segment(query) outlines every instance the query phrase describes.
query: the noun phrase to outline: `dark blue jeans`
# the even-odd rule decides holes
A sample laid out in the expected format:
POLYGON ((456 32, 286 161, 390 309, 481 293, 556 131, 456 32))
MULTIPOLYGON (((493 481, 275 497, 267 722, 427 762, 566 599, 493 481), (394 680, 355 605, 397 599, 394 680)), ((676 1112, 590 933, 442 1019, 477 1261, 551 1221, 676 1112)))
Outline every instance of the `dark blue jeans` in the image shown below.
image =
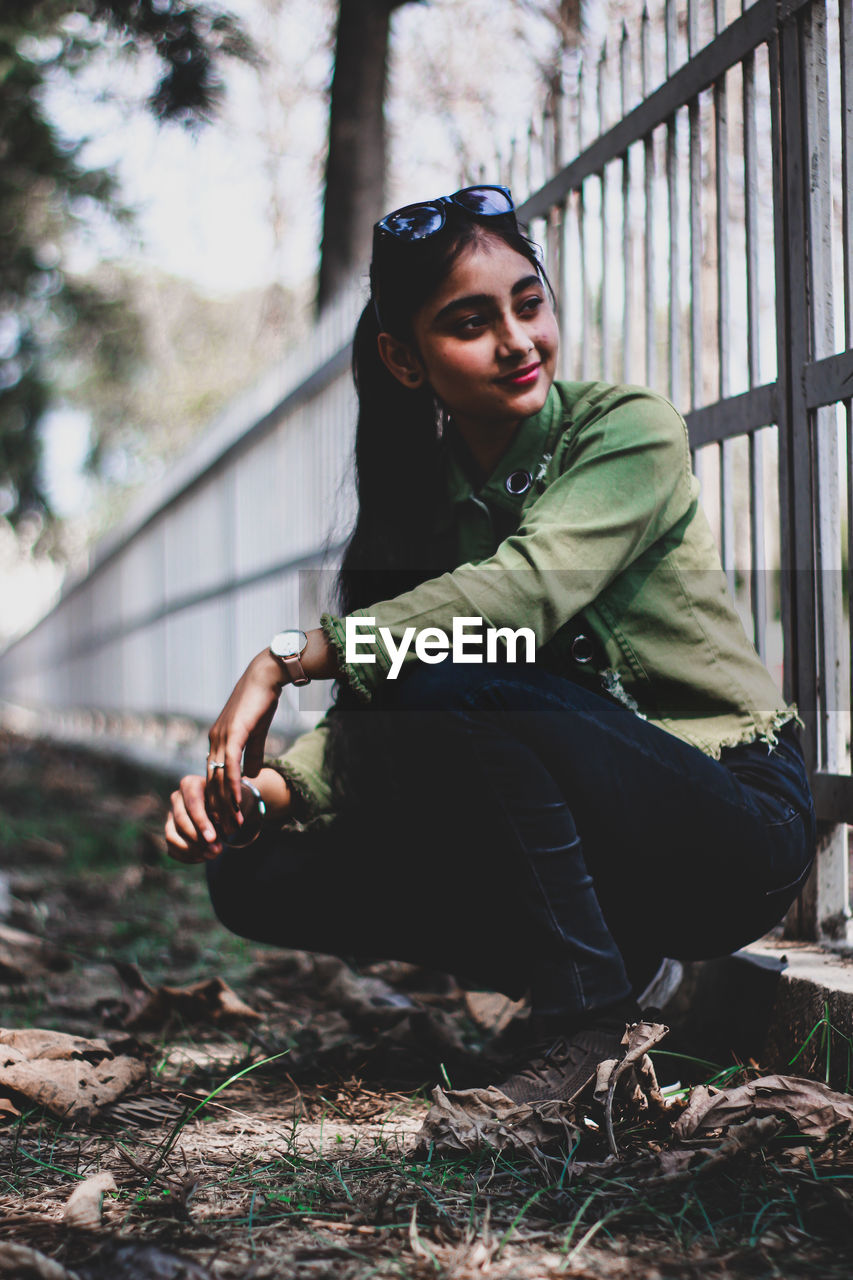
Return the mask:
POLYGON ((760 741, 724 751, 719 762, 647 722, 616 701, 538 666, 444 664, 417 666, 411 675, 387 684, 372 707, 349 712, 353 744, 351 795, 328 825, 266 833, 247 850, 227 850, 207 867, 211 897, 219 918, 234 931, 260 941, 353 957, 390 957, 424 964, 514 995, 530 989, 534 1012, 570 1019, 624 998, 641 987, 662 956, 697 958, 728 954, 778 923, 806 879, 814 854, 816 816, 795 731, 786 725, 774 750, 760 741))

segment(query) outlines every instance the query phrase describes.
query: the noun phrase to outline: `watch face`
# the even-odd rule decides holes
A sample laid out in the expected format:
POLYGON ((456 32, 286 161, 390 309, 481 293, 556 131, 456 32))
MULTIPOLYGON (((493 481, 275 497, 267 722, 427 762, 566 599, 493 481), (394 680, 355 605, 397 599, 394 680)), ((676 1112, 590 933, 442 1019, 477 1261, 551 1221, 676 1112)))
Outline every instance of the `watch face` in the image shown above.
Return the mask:
POLYGON ((272 640, 270 646, 271 650, 276 656, 283 657, 299 656, 307 644, 307 637, 302 630, 287 630, 279 633, 272 640))

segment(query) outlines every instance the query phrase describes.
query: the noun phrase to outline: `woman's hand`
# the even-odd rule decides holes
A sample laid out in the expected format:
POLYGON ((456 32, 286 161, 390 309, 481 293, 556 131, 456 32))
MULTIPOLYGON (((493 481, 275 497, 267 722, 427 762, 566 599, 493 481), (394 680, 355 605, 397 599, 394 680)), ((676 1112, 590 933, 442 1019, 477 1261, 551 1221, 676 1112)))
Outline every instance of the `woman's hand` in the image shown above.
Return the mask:
POLYGON ((232 817, 239 812, 242 775, 253 778, 261 769, 266 738, 278 704, 285 677, 281 663, 266 649, 254 658, 238 681, 218 718, 209 732, 210 754, 208 761, 207 800, 212 816, 232 817))
MULTIPOLYGON (((236 831, 238 825, 233 816, 219 832, 207 808, 205 798, 207 778, 197 775, 186 775, 181 781, 177 790, 172 794, 170 811, 166 819, 165 832, 169 855, 179 861, 186 863, 197 863, 215 858, 224 849, 222 834, 236 831)), ((265 823, 282 825, 290 811, 292 796, 285 779, 275 770, 264 767, 252 781, 260 793, 266 809, 265 823)))
POLYGON ((165 825, 165 833, 169 855, 179 861, 186 863, 197 863, 216 857, 222 850, 223 846, 205 806, 205 794, 206 778, 198 775, 186 775, 181 781, 177 790, 172 793, 170 810, 165 825))
MULTIPOLYGON (((266 649, 253 659, 238 682, 209 734, 210 750, 206 796, 208 810, 216 821, 219 815, 240 824, 242 820, 239 814, 242 775, 253 778, 261 768, 266 738, 284 685, 289 680, 282 664, 266 649)), ((334 679, 339 673, 336 653, 321 628, 307 632, 307 643, 301 657, 303 669, 311 679, 334 679)))

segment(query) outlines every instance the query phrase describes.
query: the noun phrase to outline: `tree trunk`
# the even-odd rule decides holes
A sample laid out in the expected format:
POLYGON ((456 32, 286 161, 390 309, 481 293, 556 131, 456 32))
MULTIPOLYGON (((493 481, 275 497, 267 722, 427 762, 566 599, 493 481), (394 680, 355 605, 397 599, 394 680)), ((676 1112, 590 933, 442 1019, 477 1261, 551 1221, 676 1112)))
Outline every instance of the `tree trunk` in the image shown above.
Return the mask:
POLYGON ((386 137, 384 113, 391 12, 408 0, 340 0, 330 109, 328 154, 326 164, 323 227, 317 305, 320 312, 352 275, 357 266, 369 260, 373 225, 384 212, 386 137))

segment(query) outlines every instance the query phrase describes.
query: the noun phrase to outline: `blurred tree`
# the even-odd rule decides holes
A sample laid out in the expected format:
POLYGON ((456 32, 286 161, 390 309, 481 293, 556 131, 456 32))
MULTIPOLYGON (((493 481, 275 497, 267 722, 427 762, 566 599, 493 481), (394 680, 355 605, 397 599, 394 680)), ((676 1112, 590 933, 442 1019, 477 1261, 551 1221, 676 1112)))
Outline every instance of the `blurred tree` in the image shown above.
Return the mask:
POLYGON ((121 219, 129 216, 118 200, 115 178, 108 170, 87 167, 81 155, 86 139, 68 139, 48 118, 44 105, 45 90, 55 76, 80 74, 111 39, 120 55, 154 54, 161 72, 147 102, 156 118, 194 128, 211 119, 224 90, 218 68, 225 57, 252 61, 253 50, 241 26, 229 14, 193 0, 4 0, 0 22, 0 511, 14 526, 27 513, 48 514, 48 504, 39 481, 39 423, 50 400, 49 358, 60 334, 86 344, 104 368, 114 370, 131 357, 136 329, 119 296, 101 293, 95 285, 71 281, 63 268, 62 242, 75 225, 99 211, 121 219))
POLYGON ((339 0, 334 72, 332 79, 321 254, 317 299, 318 310, 322 310, 358 266, 369 258, 373 224, 385 211, 386 141, 385 105, 391 13, 412 0, 339 0))
MULTIPOLYGON (((391 14, 412 0, 339 0, 326 162, 321 255, 317 299, 319 312, 370 256, 372 226, 386 209, 386 100, 391 14)), ((581 0, 510 0, 509 8, 538 24, 552 27, 549 53, 538 65, 539 74, 551 89, 558 83, 566 55, 578 49, 583 28, 581 0)), ((450 84, 442 66, 431 62, 428 50, 416 52, 421 64, 417 77, 408 85, 408 95, 418 99, 426 87, 426 120, 443 114, 451 132, 457 132, 452 121, 466 92, 458 77, 450 84)), ((434 4, 436 22, 444 21, 453 56, 460 53, 471 69, 465 80, 477 80, 483 43, 489 41, 489 24, 469 26, 461 5, 434 4)), ((482 140, 468 138, 460 128, 456 151, 463 167, 469 167, 472 151, 483 161, 482 140)), ((524 57, 516 41, 510 51, 514 58, 524 57)))

